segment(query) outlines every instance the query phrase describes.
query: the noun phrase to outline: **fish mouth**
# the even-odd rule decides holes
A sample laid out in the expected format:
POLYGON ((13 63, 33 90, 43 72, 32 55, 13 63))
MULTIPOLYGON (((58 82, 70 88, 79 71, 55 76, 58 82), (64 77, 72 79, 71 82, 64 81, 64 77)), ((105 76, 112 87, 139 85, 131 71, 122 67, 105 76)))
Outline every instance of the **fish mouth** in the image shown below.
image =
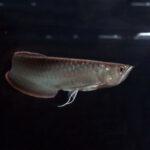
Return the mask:
POLYGON ((120 81, 119 82, 119 84, 125 80, 128 76, 131 71, 133 70, 134 66, 130 66, 132 65, 128 66, 127 70, 126 70, 124 74, 123 72, 123 76, 122 74, 120 81))

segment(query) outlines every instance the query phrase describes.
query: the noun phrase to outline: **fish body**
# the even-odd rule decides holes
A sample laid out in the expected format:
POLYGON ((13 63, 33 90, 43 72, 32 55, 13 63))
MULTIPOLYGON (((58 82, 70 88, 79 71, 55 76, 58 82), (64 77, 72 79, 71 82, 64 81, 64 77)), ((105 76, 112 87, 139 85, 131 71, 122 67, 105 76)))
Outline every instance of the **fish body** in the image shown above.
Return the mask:
POLYGON ((36 97, 43 98, 50 98, 55 96, 59 90, 67 91, 71 92, 76 90, 81 91, 88 91, 115 86, 119 84, 125 80, 130 72, 134 66, 124 64, 107 62, 91 60, 83 59, 64 58, 60 57, 49 57, 42 54, 22 51, 20 52, 15 52, 12 59, 12 66, 11 70, 6 73, 6 80, 16 89, 20 91, 25 94, 36 97))

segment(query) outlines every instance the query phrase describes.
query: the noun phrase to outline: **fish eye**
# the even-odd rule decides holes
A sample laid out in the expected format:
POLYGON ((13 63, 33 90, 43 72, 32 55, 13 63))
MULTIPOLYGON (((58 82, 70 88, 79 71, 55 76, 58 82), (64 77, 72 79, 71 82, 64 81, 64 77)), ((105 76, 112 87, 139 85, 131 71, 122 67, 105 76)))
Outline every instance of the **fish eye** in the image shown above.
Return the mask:
POLYGON ((121 69, 119 71, 122 73, 125 69, 126 68, 122 66, 118 69, 121 69))

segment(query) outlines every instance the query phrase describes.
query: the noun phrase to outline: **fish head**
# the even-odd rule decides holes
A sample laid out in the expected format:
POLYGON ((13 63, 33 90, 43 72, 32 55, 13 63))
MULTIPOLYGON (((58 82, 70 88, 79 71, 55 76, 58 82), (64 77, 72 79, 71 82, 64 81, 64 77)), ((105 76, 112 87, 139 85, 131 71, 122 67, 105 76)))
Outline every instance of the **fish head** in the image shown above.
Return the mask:
POLYGON ((130 65, 123 64, 119 64, 115 63, 117 64, 113 63, 115 64, 109 64, 107 67, 107 64, 105 68, 104 79, 107 86, 114 86, 118 85, 124 81, 128 76, 131 71, 134 67, 130 65))

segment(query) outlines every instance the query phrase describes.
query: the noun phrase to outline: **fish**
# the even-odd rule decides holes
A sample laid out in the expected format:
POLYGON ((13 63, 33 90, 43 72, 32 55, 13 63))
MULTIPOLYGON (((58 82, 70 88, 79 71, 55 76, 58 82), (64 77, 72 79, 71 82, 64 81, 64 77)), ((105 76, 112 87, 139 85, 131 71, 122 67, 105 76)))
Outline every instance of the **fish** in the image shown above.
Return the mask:
POLYGON ((94 60, 82 59, 73 58, 57 57, 53 57, 38 53, 26 51, 18 51, 13 54, 12 61, 12 65, 10 70, 6 72, 5 77, 8 83, 15 89, 26 95, 38 98, 54 98, 60 90, 68 92, 68 99, 66 103, 58 106, 59 107, 63 107, 67 105, 72 103, 75 99, 79 91, 91 91, 100 89, 113 87, 118 85, 124 81, 128 76, 131 71, 134 67, 131 65, 119 63, 107 62, 94 60))

